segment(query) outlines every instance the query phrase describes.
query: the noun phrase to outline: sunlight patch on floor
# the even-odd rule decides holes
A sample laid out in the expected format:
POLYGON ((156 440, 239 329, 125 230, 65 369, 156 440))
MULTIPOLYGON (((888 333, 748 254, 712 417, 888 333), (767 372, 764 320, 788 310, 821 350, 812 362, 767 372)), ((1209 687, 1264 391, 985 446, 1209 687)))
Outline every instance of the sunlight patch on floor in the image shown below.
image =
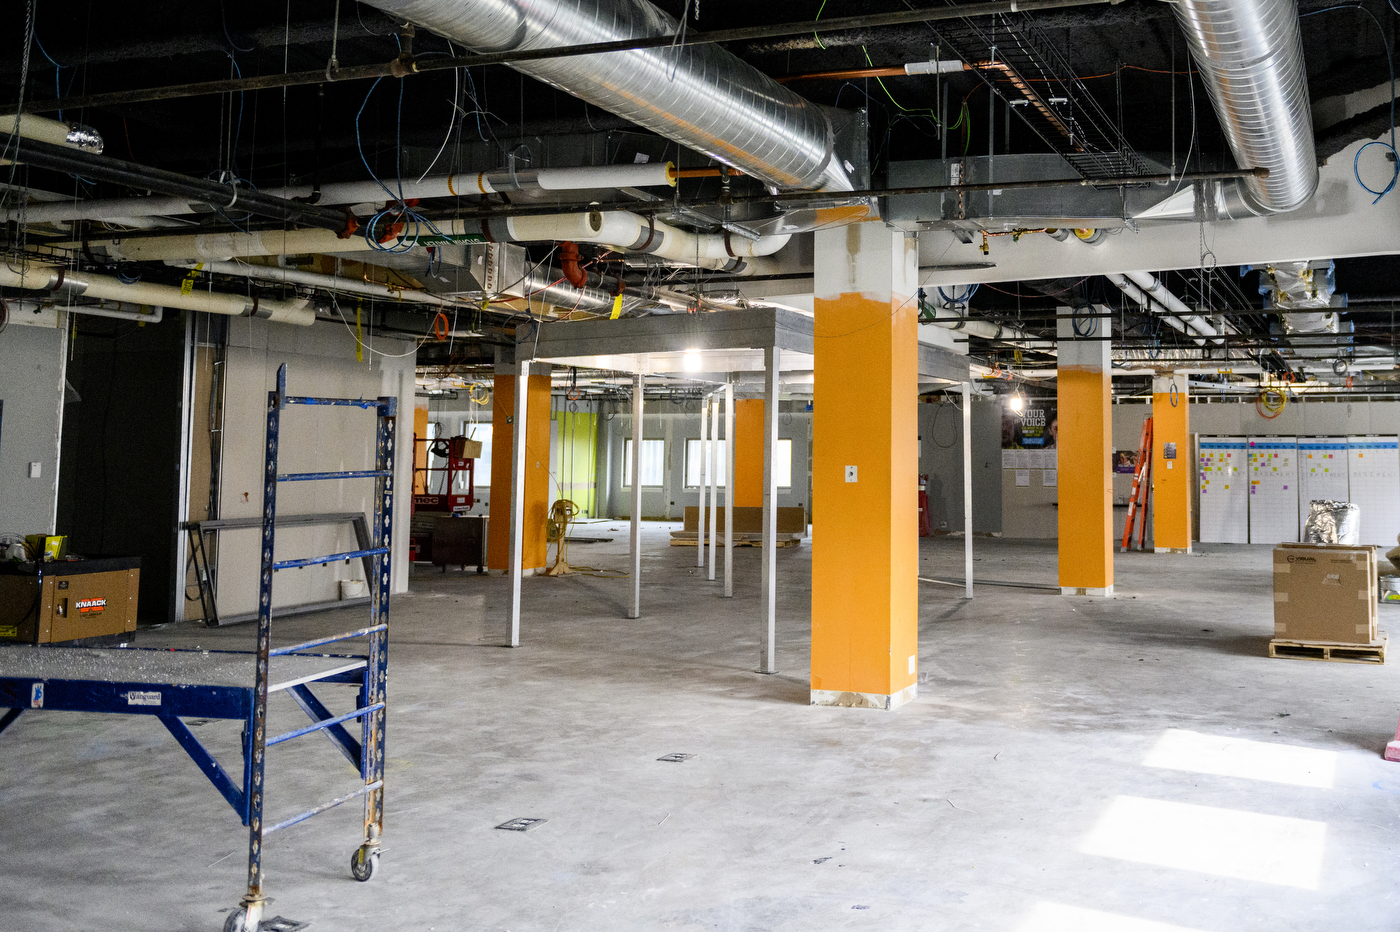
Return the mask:
POLYGON ((1082 853, 1256 882, 1310 889, 1318 889, 1327 825, 1321 822, 1173 802, 1123 796, 1116 798, 1080 847, 1082 853))
POLYGON ((1198 932, 1181 926, 1056 903, 1040 902, 1034 906, 1017 932, 1198 932))
POLYGON ((1172 729, 1165 732, 1143 762, 1147 766, 1311 787, 1330 788, 1334 785, 1337 755, 1333 752, 1310 748, 1209 735, 1183 730, 1172 729))

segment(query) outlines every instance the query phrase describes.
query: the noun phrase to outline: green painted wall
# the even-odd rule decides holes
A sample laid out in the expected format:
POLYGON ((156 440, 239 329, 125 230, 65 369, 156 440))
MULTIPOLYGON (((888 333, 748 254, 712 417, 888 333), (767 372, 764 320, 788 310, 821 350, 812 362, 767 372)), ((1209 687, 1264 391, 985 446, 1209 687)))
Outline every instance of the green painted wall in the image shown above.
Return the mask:
POLYGON ((559 453, 557 481, 561 497, 572 501, 578 506, 582 517, 596 517, 596 450, 598 415, 593 413, 555 411, 558 430, 559 453))

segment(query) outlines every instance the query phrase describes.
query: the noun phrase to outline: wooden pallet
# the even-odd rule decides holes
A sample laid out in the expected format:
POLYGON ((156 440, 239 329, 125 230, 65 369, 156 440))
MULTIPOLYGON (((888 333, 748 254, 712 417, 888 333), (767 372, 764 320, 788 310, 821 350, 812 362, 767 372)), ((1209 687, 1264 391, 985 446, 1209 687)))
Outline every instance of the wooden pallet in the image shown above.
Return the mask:
POLYGON ((1286 658, 1355 663, 1384 664, 1388 639, 1382 634, 1379 639, 1368 644, 1346 644, 1312 641, 1296 641, 1284 639, 1272 639, 1269 644, 1269 656, 1286 658))

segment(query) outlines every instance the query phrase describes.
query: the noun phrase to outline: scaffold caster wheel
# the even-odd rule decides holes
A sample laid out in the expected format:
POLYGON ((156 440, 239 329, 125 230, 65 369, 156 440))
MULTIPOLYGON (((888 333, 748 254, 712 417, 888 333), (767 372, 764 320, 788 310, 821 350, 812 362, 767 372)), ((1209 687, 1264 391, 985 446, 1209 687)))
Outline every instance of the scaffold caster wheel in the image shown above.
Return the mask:
POLYGON ((350 866, 352 875, 357 881, 365 882, 371 879, 376 872, 379 860, 379 854, 378 850, 371 850, 360 846, 352 855, 350 866))
POLYGON ((248 910, 240 905, 230 912, 223 926, 223 932, 258 932, 258 920, 249 921, 248 910))

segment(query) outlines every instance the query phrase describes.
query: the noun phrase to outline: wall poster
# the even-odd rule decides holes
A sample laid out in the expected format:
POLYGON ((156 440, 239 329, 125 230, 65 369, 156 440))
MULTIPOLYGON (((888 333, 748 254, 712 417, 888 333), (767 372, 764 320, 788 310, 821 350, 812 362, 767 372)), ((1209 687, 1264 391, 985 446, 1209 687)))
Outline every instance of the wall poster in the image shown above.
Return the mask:
POLYGON ((1008 406, 1003 408, 1002 449, 1048 450, 1056 447, 1058 429, 1056 403, 1050 399, 1027 399, 1023 410, 1019 414, 1008 406))

